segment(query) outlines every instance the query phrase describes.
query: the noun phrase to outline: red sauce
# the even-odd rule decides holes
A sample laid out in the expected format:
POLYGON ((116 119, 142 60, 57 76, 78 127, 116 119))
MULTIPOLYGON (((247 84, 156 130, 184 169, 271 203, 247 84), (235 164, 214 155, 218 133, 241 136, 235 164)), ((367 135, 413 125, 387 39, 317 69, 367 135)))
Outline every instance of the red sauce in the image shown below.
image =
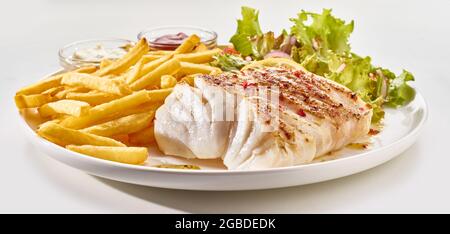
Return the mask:
POLYGON ((175 34, 169 34, 161 36, 150 42, 151 47, 155 49, 162 50, 174 50, 180 45, 181 45, 184 40, 189 36, 182 32, 179 33, 175 34))

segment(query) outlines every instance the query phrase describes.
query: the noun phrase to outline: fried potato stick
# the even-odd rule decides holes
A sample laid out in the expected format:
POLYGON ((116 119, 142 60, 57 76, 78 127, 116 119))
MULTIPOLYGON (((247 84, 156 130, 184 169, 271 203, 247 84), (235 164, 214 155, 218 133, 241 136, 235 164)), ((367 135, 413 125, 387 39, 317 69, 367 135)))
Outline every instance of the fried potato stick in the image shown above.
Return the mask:
MULTIPOLYGON (((173 55, 169 54, 171 55, 166 55, 159 58, 153 61, 147 63, 143 65, 143 66, 139 73, 138 78, 142 77, 142 76, 146 75, 150 72, 154 70, 170 59, 173 58, 173 55)), ((126 83, 131 84, 132 82, 130 83, 128 82, 126 83)))
POLYGON ((72 151, 102 159, 118 162, 130 164, 136 164, 136 165, 144 163, 148 157, 148 152, 147 148, 143 147, 117 147, 97 146, 85 145, 79 146, 73 145, 69 145, 65 147, 72 151))
POLYGON ((145 128, 150 126, 154 117, 155 111, 140 113, 127 116, 107 122, 89 127, 81 130, 83 132, 84 132, 107 137, 124 134, 127 134, 139 131, 145 128))
POLYGON ((201 64, 197 64, 186 62, 180 62, 181 67, 179 71, 180 74, 186 75, 197 74, 197 73, 204 74, 209 74, 218 72, 221 70, 218 68, 207 65, 201 64))
POLYGON ((16 95, 15 98, 15 102, 16 106, 20 109, 26 108, 30 108, 39 107, 43 105, 52 101, 53 101, 53 98, 48 94, 33 94, 29 95, 16 95))
POLYGON ((221 52, 222 50, 218 48, 215 49, 209 50, 208 50, 200 52, 183 54, 178 54, 174 56, 175 58, 179 59, 180 62, 186 62, 198 64, 207 63, 213 61, 213 56, 221 52))
POLYGON ((116 60, 109 65, 101 69, 94 73, 94 75, 101 76, 103 76, 111 74, 119 74, 125 71, 130 67, 136 63, 137 63, 140 58, 149 51, 149 48, 147 40, 143 37, 134 47, 130 49, 128 53, 121 58, 117 60, 116 60))
MULTIPOLYGON (((61 84, 61 80, 63 76, 66 73, 62 73, 62 74, 55 75, 44 79, 43 80, 33 84, 25 87, 19 90, 16 94, 17 95, 22 95, 39 94, 54 87, 60 86, 61 84)), ((75 71, 75 72, 82 73, 90 73, 98 69, 94 66, 85 66, 87 67, 82 67, 76 70, 75 71)))
POLYGON ((105 93, 97 91, 90 91, 92 92, 85 93, 71 92, 67 93, 66 98, 72 100, 76 100, 86 102, 93 106, 94 106, 108 102, 109 102, 118 98, 119 98, 119 96, 107 93, 105 93))
POLYGON ((65 127, 76 129, 84 128, 96 123, 101 120, 106 118, 116 113, 124 112, 125 111, 136 107, 151 100, 147 90, 141 90, 143 91, 136 92, 130 95, 102 104, 92 107, 87 115, 79 117, 70 117, 62 121, 61 125, 65 127))
POLYGON ((151 126, 151 127, 143 129, 143 130, 133 133, 129 134, 129 142, 133 145, 149 145, 155 142, 154 133, 154 126, 151 126))
POLYGON ((183 43, 179 46, 177 48, 174 52, 176 54, 180 54, 192 52, 192 51, 197 45, 200 41, 200 39, 197 35, 193 34, 191 35, 183 41, 183 43))
POLYGON ((172 75, 178 72, 181 68, 180 63, 177 59, 170 59, 162 64, 154 70, 140 78, 130 85, 131 89, 134 90, 139 90, 143 89, 148 86, 157 85, 159 85, 161 76, 166 75, 172 75))
POLYGON ((177 83, 177 79, 174 76, 170 75, 163 75, 161 78, 161 83, 160 87, 163 89, 170 88, 174 87, 177 83))
POLYGON ((40 136, 46 139, 59 145, 63 145, 63 146, 71 144, 76 145, 83 145, 90 144, 88 145, 109 146, 127 146, 122 143, 113 139, 83 132, 76 130, 66 128, 58 124, 51 122, 49 122, 41 125, 37 132, 40 136))
POLYGON ((125 83, 120 80, 116 79, 108 79, 88 74, 76 73, 69 73, 64 75, 61 82, 62 84, 72 86, 79 86, 108 93, 117 95, 121 96, 130 94, 132 92, 129 88, 125 83))
POLYGON ((173 88, 168 88, 164 89, 159 89, 151 90, 147 91, 148 94, 150 98, 151 102, 164 102, 164 101, 169 94, 173 91, 173 88))
POLYGON ((59 101, 48 103, 40 107, 39 108, 38 110, 41 116, 45 118, 46 117, 52 116, 58 114, 65 114, 78 117, 87 114, 90 108, 91 108, 89 104, 85 102, 78 101, 72 100, 59 100, 59 101))

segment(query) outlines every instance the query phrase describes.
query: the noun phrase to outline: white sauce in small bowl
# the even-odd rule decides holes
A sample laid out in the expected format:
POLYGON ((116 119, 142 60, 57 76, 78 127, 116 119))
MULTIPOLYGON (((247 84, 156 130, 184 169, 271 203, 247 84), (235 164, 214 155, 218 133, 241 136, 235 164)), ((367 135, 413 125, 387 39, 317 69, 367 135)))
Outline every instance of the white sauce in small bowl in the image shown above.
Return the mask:
POLYGON ((128 50, 135 42, 129 40, 123 39, 89 39, 91 40, 86 40, 74 42, 65 46, 59 50, 58 54, 60 63, 65 69, 70 70, 78 68, 83 66, 90 65, 99 65, 103 59, 108 59, 115 60, 120 58, 126 54, 128 50))
POLYGON ((80 60, 88 62, 99 62, 105 58, 110 59, 117 59, 125 55, 127 51, 125 49, 121 48, 106 48, 101 44, 97 44, 95 47, 91 48, 81 49, 74 52, 73 57, 74 60, 80 60))

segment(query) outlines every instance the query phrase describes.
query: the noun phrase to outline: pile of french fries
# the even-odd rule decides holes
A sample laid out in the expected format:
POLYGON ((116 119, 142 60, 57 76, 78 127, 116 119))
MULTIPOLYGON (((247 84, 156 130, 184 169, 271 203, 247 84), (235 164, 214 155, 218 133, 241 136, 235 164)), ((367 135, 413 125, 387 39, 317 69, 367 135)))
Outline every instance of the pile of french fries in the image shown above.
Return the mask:
POLYGON ((38 135, 54 143, 76 152, 107 160, 131 164, 143 164, 148 156, 147 146, 151 145, 154 141, 153 130, 153 122, 156 109, 161 106, 176 84, 182 82, 192 84, 194 74, 204 74, 219 73, 220 69, 207 65, 220 50, 207 48, 196 35, 191 35, 174 51, 161 51, 151 50, 146 39, 139 40, 122 58, 113 61, 106 59, 102 61, 99 66, 89 66, 55 75, 21 89, 16 93, 15 100, 18 109, 35 108, 44 120, 37 129, 38 135))

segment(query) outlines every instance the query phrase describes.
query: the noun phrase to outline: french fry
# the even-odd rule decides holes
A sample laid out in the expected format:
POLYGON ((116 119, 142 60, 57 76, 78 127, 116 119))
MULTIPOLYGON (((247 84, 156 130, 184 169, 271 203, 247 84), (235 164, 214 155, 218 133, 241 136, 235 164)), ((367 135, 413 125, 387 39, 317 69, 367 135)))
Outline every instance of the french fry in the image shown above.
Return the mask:
POLYGON ((153 50, 155 51, 150 51, 146 54, 149 55, 168 55, 173 54, 173 51, 165 50, 153 50))
POLYGON ((141 90, 143 91, 136 92, 130 95, 105 103, 92 107, 87 115, 79 117, 70 117, 62 121, 61 125, 65 127, 76 129, 84 128, 96 123, 101 120, 110 116, 116 113, 124 112, 125 111, 136 107, 151 100, 146 90, 141 90))
POLYGON ((175 53, 172 51, 157 50, 155 51, 151 51, 142 57, 142 58, 144 61, 144 63, 147 63, 158 59, 165 56, 171 56, 175 53))
POLYGON ((84 87, 73 87, 65 86, 64 89, 55 94, 54 97, 59 100, 64 99, 65 99, 68 93, 75 92, 87 92, 90 90, 84 87))
POLYGON ((200 41, 200 39, 197 35, 193 34, 191 35, 183 41, 183 43, 173 52, 176 54, 180 54, 192 52, 192 51, 195 47, 200 41))
POLYGON ((107 79, 100 77, 88 74, 76 73, 69 73, 64 75, 61 81, 62 84, 66 85, 75 86, 79 86, 108 93, 117 95, 121 96, 130 94, 131 92, 127 85, 119 80, 107 79))
POLYGON ((98 158, 122 163, 133 164, 139 165, 144 163, 148 157, 148 152, 147 148, 143 147, 113 147, 99 146, 85 145, 79 146, 73 145, 69 145, 65 147, 72 151, 92 156, 98 158))
POLYGON ((218 68, 207 65, 190 63, 188 62, 180 62, 181 67, 179 71, 180 74, 185 75, 198 74, 196 73, 205 74, 210 74, 215 72, 219 72, 221 70, 218 68))
POLYGON ((194 63, 198 64, 211 62, 213 60, 213 56, 221 52, 222 50, 218 48, 210 50, 208 50, 200 52, 184 54, 178 54, 173 57, 180 59, 178 60, 181 62, 187 62, 194 63))
POLYGON ((123 134, 121 135, 117 135, 110 137, 113 139, 121 142, 128 146, 128 145, 132 145, 129 142, 129 138, 128 134, 123 134))
POLYGON ((106 117, 101 119, 93 124, 88 125, 90 126, 96 124, 107 123, 105 122, 116 120, 116 119, 135 114, 143 113, 148 112, 156 112, 156 110, 164 103, 161 101, 159 102, 150 102, 144 103, 136 107, 130 108, 120 112, 116 112, 106 117))
POLYGON ((20 109, 26 108, 30 108, 39 107, 47 103, 52 101, 54 99, 48 94, 32 94, 30 95, 16 95, 15 98, 15 102, 16 106, 20 109))
POLYGON ((133 145, 149 145, 155 142, 154 133, 154 128, 152 125, 151 127, 143 129, 143 130, 133 133, 129 134, 129 138, 128 141, 133 145))
POLYGON ((137 63, 140 58, 149 51, 148 41, 144 38, 142 38, 134 47, 130 49, 128 53, 121 58, 117 60, 116 60, 108 66, 105 67, 100 69, 93 74, 99 76, 104 76, 110 74, 119 74, 125 71, 130 67, 136 63, 137 63))
POLYGON ((101 77, 101 78, 110 79, 116 79, 121 76, 113 74, 112 74, 108 75, 106 75, 101 77))
POLYGON ((179 83, 185 83, 191 86, 195 86, 194 85, 195 76, 199 74, 193 74, 191 75, 186 76, 181 79, 180 79, 179 83))
MULTIPOLYGON (((156 69, 156 68, 160 66, 164 63, 168 61, 169 59, 173 58, 173 55, 165 55, 167 56, 162 56, 162 57, 155 60, 147 63, 144 65, 143 66, 138 76, 139 77, 141 77, 156 69)), ((129 82, 128 84, 130 84, 129 82)))
POLYGON ((164 55, 148 54, 145 55, 141 58, 143 59, 145 63, 151 62, 161 58, 165 56, 164 55))
POLYGON ((73 71, 74 72, 80 73, 84 73, 89 74, 97 71, 98 70, 97 66, 93 65, 88 65, 90 66, 83 66, 73 71))
POLYGON ((157 85, 161 84, 160 83, 160 79, 162 75, 171 75, 177 73, 180 69, 181 68, 180 63, 177 59, 170 59, 162 64, 154 70, 140 78, 130 85, 131 89, 134 90, 139 90, 143 89, 148 86, 157 85))
POLYGON ((208 50, 207 46, 203 43, 199 43, 195 48, 193 51, 194 53, 199 52, 207 51, 208 50))
POLYGON ((38 129, 46 124, 53 123, 58 124, 60 123, 62 119, 60 118, 63 116, 53 119, 47 121, 38 125, 38 129))
MULTIPOLYGON (((66 73, 61 73, 63 74, 58 74, 47 78, 34 84, 25 87, 19 90, 16 94, 17 95, 22 95, 39 94, 45 91, 50 89, 61 85, 61 80, 63 76, 66 73)), ((94 66, 85 66, 87 67, 82 67, 76 70, 75 71, 79 73, 89 73, 95 71, 96 67, 94 66)))
POLYGON ((101 136, 110 137, 116 135, 127 134, 139 131, 149 126, 154 118, 154 111, 149 112, 141 113, 127 116, 107 122, 89 127, 81 130, 83 132, 89 133, 101 136))
POLYGON ((148 94, 150 98, 152 103, 161 102, 163 102, 166 98, 173 90, 173 88, 168 88, 164 89, 159 89, 151 90, 147 91, 148 94))
POLYGON ((155 142, 153 122, 156 110, 162 105, 177 83, 178 78, 183 77, 180 82, 193 83, 193 77, 197 74, 208 74, 216 72, 220 69, 206 65, 220 49, 208 50, 197 35, 191 35, 174 51, 150 51, 146 40, 142 39, 128 50, 127 54, 116 60, 103 59, 99 67, 93 66, 86 67, 49 77, 33 85, 28 86, 18 91, 15 98, 16 104, 20 109, 37 107, 38 113, 37 118, 47 121, 39 125, 37 132, 39 136, 73 151, 104 159, 131 164, 143 164, 148 156, 148 148, 138 147, 126 147, 126 145, 148 145, 155 142))
POLYGON ((160 87, 163 89, 170 88, 174 87, 177 83, 177 79, 171 75, 163 75, 161 78, 161 83, 160 87))
POLYGON ((70 117, 70 115, 60 114, 62 115, 59 115, 53 119, 58 121, 56 122, 54 123, 58 123, 58 124, 64 120, 65 119, 69 117, 70 117))
POLYGON ((39 94, 47 90, 61 85, 62 74, 58 75, 55 75, 31 85, 25 87, 19 90, 16 94, 17 95, 24 95, 39 94))
POLYGON ((127 75, 125 80, 127 84, 130 84, 139 78, 139 75, 145 63, 144 62, 144 58, 142 58, 132 69, 127 75))
POLYGON ((58 87, 53 87, 49 89, 44 91, 44 92, 41 93, 43 94, 47 94, 53 97, 54 96, 58 93, 64 90, 66 88, 63 86, 56 86, 58 87))
POLYGON ((166 51, 160 50, 150 51, 147 42, 144 38, 127 50, 127 54, 118 60, 103 59, 98 67, 94 66, 84 67, 71 71, 52 76, 20 90, 16 93, 15 100, 19 109, 37 107, 37 111, 32 110, 40 124, 37 131, 39 136, 73 151, 112 161, 134 164, 143 164, 148 157, 148 149, 143 147, 125 147, 129 145, 147 145, 155 143, 153 121, 156 110, 162 105, 177 83, 177 78, 184 77, 181 82, 189 82, 193 81, 194 74, 202 74, 216 72, 216 68, 201 64, 210 62, 215 54, 220 53, 220 49, 208 50, 197 35, 191 35, 174 51, 166 51))
POLYGON ((85 93, 71 92, 67 93, 66 98, 66 99, 75 100, 86 102, 93 106, 94 106, 108 102, 109 102, 115 99, 119 98, 119 96, 111 94, 101 92, 97 91, 90 91, 92 92, 85 93))
POLYGON ((103 59, 102 61, 101 59, 100 65, 100 69, 103 69, 113 63, 113 60, 107 59, 103 59))
MULTIPOLYGON (((54 123, 58 123, 58 124, 65 119, 69 117, 70 117, 70 115, 64 114, 60 114, 56 116, 51 117, 53 118, 54 123)), ((44 124, 43 122, 42 124, 44 124)))
POLYGON ((40 136, 50 141, 63 146, 71 144, 74 145, 83 145, 90 144, 88 145, 109 146, 125 146, 125 144, 109 138, 87 133, 67 128, 55 123, 49 122, 40 126, 37 132, 40 136))
POLYGON ((85 102, 78 101, 72 100, 59 100, 59 101, 48 103, 40 107, 39 108, 38 110, 41 116, 45 118, 46 117, 52 116, 58 114, 65 114, 78 117, 87 114, 90 108, 91 108, 89 104, 85 102))

